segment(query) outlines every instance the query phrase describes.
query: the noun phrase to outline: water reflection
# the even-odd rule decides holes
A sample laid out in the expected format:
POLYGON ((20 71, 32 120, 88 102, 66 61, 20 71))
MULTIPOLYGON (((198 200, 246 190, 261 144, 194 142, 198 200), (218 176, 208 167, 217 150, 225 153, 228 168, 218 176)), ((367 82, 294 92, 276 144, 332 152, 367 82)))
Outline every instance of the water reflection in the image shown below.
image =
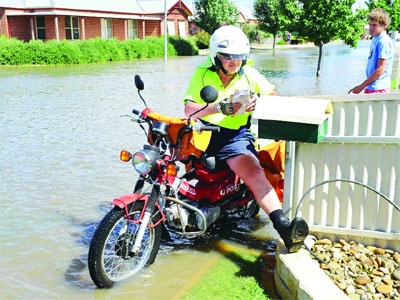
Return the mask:
MULTIPOLYGON (((2 288, 0 294, 1 299, 29 298, 54 299, 60 298, 109 299, 129 299, 133 297, 144 299, 180 299, 178 290, 189 290, 204 265, 218 260, 223 255, 216 246, 221 239, 246 245, 259 250, 272 248, 266 241, 269 232, 267 220, 262 218, 256 223, 239 224, 200 243, 181 241, 179 245, 165 244, 155 264, 133 279, 110 290, 96 290, 90 279, 86 267, 88 244, 96 224, 108 209, 112 198, 132 191, 135 175, 132 166, 119 161, 119 151, 125 148, 132 150, 138 149, 145 141, 143 133, 121 115, 128 114, 133 108, 144 109, 133 85, 133 76, 140 73, 145 83, 143 95, 152 109, 173 116, 183 116, 182 99, 191 74, 204 57, 170 58, 166 67, 162 59, 72 66, 0 67, 0 124, 1 128, 0 159, 1 178, 0 183, 0 252, 2 288)), ((315 78, 318 48, 265 50, 251 53, 255 66, 273 82, 281 94, 287 96, 340 93, 347 90, 363 79, 368 43, 358 49, 350 49, 340 45, 326 46, 321 78, 315 78)))

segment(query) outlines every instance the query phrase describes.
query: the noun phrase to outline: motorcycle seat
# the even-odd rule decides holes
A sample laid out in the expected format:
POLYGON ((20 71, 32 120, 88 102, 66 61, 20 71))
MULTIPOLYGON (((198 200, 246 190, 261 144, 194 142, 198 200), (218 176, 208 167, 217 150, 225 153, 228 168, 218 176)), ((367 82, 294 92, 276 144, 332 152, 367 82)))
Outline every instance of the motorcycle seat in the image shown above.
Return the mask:
POLYGON ((218 160, 215 156, 208 156, 205 152, 198 160, 206 169, 212 172, 217 172, 228 169, 229 168, 225 161, 218 160))

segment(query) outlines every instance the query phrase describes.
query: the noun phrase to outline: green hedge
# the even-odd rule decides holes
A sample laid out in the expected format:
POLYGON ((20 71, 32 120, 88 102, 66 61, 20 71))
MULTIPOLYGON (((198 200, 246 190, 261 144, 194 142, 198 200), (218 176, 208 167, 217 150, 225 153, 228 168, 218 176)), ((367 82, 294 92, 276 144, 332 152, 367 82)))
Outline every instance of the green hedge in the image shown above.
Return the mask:
POLYGON ((191 39, 187 40, 177 36, 173 36, 169 37, 169 42, 173 45, 177 52, 177 55, 182 56, 187 56, 198 55, 199 53, 199 49, 196 45, 194 41, 191 39))
MULTIPOLYGON (((110 39, 104 40, 100 38, 96 38, 83 41, 79 40, 75 41, 70 41, 64 40, 60 41, 52 40, 44 42, 40 40, 32 40, 26 43, 22 41, 12 38, 10 39, 4 36, 0 36, 0 65, 42 65, 49 64, 53 65, 64 64, 76 64, 139 59, 160 57, 164 57, 164 37, 147 37, 143 39, 126 40, 122 41, 115 39, 110 39)), ((192 41, 183 39, 178 37, 169 37, 168 46, 168 56, 185 55, 198 55, 198 48, 192 41)))
POLYGON ((196 45, 198 49, 208 49, 209 47, 209 43, 211 35, 203 30, 199 30, 193 35, 188 38, 196 45))

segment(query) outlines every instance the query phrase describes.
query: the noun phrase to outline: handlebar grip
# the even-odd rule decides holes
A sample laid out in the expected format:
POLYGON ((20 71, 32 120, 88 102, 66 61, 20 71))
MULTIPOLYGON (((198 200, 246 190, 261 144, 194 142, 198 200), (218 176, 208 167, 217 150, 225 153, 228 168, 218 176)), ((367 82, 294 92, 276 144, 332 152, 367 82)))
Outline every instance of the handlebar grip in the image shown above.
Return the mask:
POLYGON ((204 125, 202 127, 203 132, 204 131, 219 132, 220 130, 220 126, 204 125))
POLYGON ((134 109, 133 108, 132 113, 136 115, 140 115, 141 113, 142 112, 136 109, 134 109))

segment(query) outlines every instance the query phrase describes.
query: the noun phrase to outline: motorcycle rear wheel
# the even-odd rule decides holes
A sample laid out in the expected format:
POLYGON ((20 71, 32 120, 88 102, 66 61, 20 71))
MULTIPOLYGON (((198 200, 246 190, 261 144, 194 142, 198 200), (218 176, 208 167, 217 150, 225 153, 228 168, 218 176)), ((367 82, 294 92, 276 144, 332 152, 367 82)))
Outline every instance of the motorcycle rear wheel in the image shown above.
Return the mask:
MULTIPOLYGON (((115 283, 131 277, 145 267, 153 263, 160 247, 162 230, 160 225, 153 228, 147 227, 139 252, 135 254, 130 251, 134 243, 140 224, 126 221, 125 211, 115 206, 112 210, 107 213, 98 226, 91 241, 88 256, 88 265, 90 276, 98 288, 111 288, 115 283)), ((139 220, 143 207, 143 202, 135 202, 129 206, 130 216, 130 220, 139 220)), ((159 213, 155 213, 152 217, 149 225, 156 223, 161 217, 159 213)))
POLYGON ((254 199, 247 203, 246 207, 246 211, 244 215, 244 218, 248 219, 252 219, 253 218, 259 213, 260 209, 260 207, 256 201, 254 199))

